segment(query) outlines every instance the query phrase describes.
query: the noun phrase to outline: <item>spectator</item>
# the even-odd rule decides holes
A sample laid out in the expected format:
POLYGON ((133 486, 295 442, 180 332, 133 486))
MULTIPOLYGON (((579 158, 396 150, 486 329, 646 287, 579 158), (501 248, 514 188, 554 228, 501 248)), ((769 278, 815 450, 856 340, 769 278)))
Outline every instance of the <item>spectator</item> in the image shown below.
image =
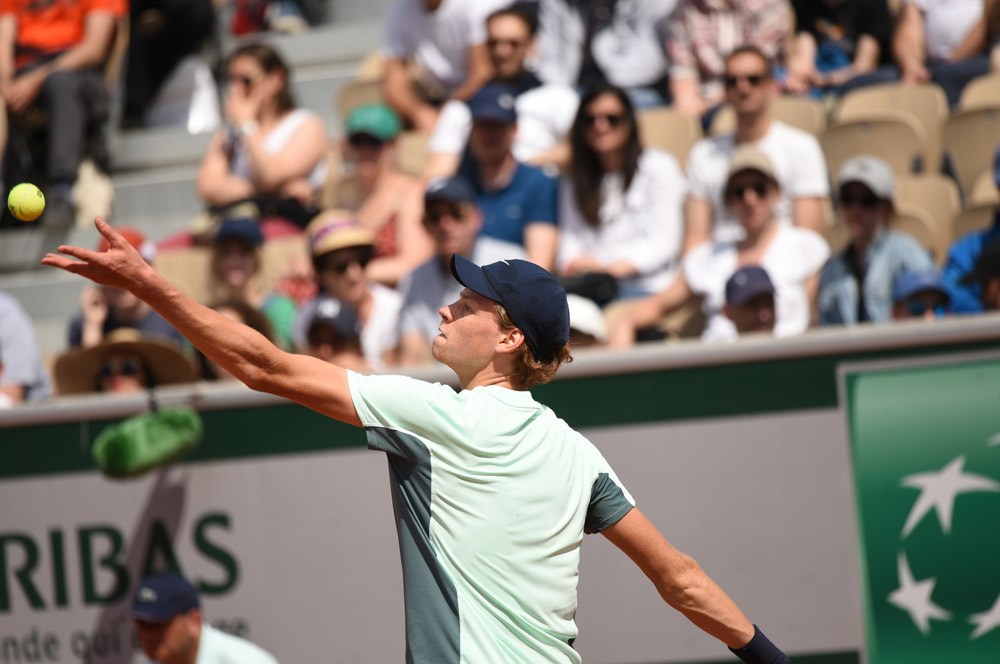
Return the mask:
POLYGON ((856 77, 877 71, 876 77, 892 70, 891 45, 893 22, 886 0, 792 0, 795 17, 795 37, 789 58, 785 87, 792 93, 811 92, 819 97, 825 92, 845 93, 856 87, 853 83, 856 77))
POLYGON ((617 280, 619 297, 646 295, 667 288, 677 274, 683 236, 682 210, 686 187, 684 177, 674 158, 662 150, 641 147, 638 127, 630 100, 623 90, 607 85, 600 85, 584 93, 571 133, 572 157, 568 176, 562 183, 559 205, 561 234, 558 262, 559 273, 566 276, 594 273, 610 274, 617 280))
MULTIPOLYGON (((270 322, 264 314, 241 299, 223 300, 210 308, 228 318, 248 326, 272 341, 274 340, 270 322)), ((197 370, 197 374, 201 380, 212 381, 230 381, 235 379, 230 373, 195 348, 195 355, 197 370)))
POLYGON ((742 146, 733 155, 725 185, 725 198, 746 230, 743 240, 715 241, 698 246, 685 257, 681 275, 669 288, 639 302, 620 318, 611 336, 611 345, 621 347, 632 345, 637 330, 654 325, 660 317, 687 303, 696 295, 702 298, 707 324, 702 337, 705 341, 730 340, 737 337, 737 327, 724 313, 726 283, 741 266, 760 265, 768 274, 775 288, 775 336, 787 336, 802 332, 811 325, 811 304, 815 299, 820 269, 830 253, 825 240, 813 231, 778 223, 773 214, 780 194, 775 171, 767 155, 752 146, 742 146))
POLYGON ((770 73, 767 56, 754 47, 736 49, 725 61, 726 98, 735 111, 736 127, 734 132, 703 139, 694 146, 689 156, 686 170, 690 191, 685 213, 686 234, 685 251, 713 237, 720 240, 737 238, 741 232, 739 225, 726 208, 723 199, 724 181, 728 162, 739 145, 754 145, 767 155, 774 167, 782 193, 776 204, 775 213, 777 221, 815 230, 823 228, 823 200, 830 195, 824 156, 817 140, 812 135, 775 120, 771 116, 770 105, 776 93, 776 87, 770 73))
POLYGON ((839 172, 837 208, 839 218, 846 226, 851 240, 848 246, 828 262, 821 273, 818 300, 819 321, 821 325, 847 325, 865 322, 887 322, 891 320, 893 284, 901 274, 916 271, 933 271, 934 263, 926 249, 910 236, 888 227, 894 208, 895 181, 891 167, 882 160, 872 156, 862 155, 846 161, 839 172))
POLYGON ((630 2, 610 2, 606 0, 540 0, 538 7, 540 59, 538 69, 540 78, 547 83, 575 86, 580 89, 586 89, 599 83, 608 82, 627 91, 635 108, 647 108, 665 104, 667 92, 667 60, 664 45, 665 22, 675 7, 676 0, 637 0, 630 2))
POLYGON ((227 126, 213 137, 202 160, 197 177, 198 194, 211 212, 220 212, 246 200, 256 203, 264 218, 279 217, 303 228, 316 212, 318 190, 325 178, 327 163, 327 143, 323 123, 317 115, 304 109, 296 109, 289 85, 289 68, 276 50, 265 44, 247 44, 236 49, 228 60, 228 86, 224 107, 227 126))
MULTIPOLYGON (((978 283, 963 283, 962 279, 972 271, 984 247, 1000 237, 1000 208, 994 214, 993 224, 987 229, 970 233, 956 240, 949 249, 947 258, 942 271, 942 278, 951 293, 951 309, 953 313, 973 313, 982 311, 982 304, 980 300, 980 288, 978 283)), ((1000 146, 998 146, 994 158, 993 171, 994 183, 1000 190, 1000 146)))
POLYGON ((976 284, 979 288, 982 310, 987 312, 1000 310, 1000 239, 994 239, 984 247, 976 262, 974 268, 961 280, 959 284, 968 285, 976 284))
POLYGON ((144 654, 151 660, 165 664, 181 664, 195 661, 199 664, 224 664, 230 662, 245 664, 277 664, 275 657, 255 644, 214 628, 203 620, 198 593, 192 584, 177 574, 169 572, 145 577, 135 593, 130 613, 135 626, 137 641, 144 654))
POLYGON ((409 272, 429 257, 432 251, 430 239, 421 224, 423 187, 420 179, 402 171, 398 165, 397 138, 401 129, 399 117, 388 105, 379 103, 360 106, 351 111, 346 120, 346 138, 342 149, 349 167, 349 173, 338 180, 322 202, 324 209, 345 209, 354 212, 360 224, 375 233, 375 254, 366 271, 371 280, 393 287, 409 272))
POLYGON ((365 359, 362 353, 359 321, 353 309, 334 298, 323 296, 316 305, 312 319, 308 322, 306 335, 307 341, 306 354, 349 369, 363 373, 370 374, 375 372, 365 359))
POLYGON ((508 242, 522 245, 529 260, 548 270, 553 269, 558 243, 557 210, 558 181, 536 168, 519 162, 510 151, 517 131, 517 118, 514 93, 507 87, 492 84, 483 87, 469 102, 473 123, 469 138, 469 157, 459 170, 459 175, 472 184, 477 196, 477 202, 483 214, 483 234, 508 242))
POLYGON ((773 334, 775 323, 775 289, 766 270, 758 266, 749 266, 738 269, 725 284, 725 304, 722 312, 733 324, 738 334, 759 333, 773 334))
POLYGON ((263 236, 256 218, 235 217, 224 220, 219 226, 213 239, 209 279, 210 301, 241 301, 265 314, 273 334, 272 339, 282 349, 289 350, 293 347, 292 338, 292 326, 297 306, 290 297, 264 293, 260 282, 263 236))
POLYGON ((599 348, 604 346, 607 341, 606 327, 602 310, 593 300, 576 294, 568 293, 567 298, 570 320, 570 331, 569 342, 574 350, 586 348, 599 348))
POLYGON ((476 195, 470 184, 458 177, 432 182, 426 191, 424 223, 434 241, 435 255, 406 278, 401 285, 403 302, 400 314, 400 364, 417 365, 431 362, 431 344, 441 322, 439 309, 457 300, 462 287, 454 278, 450 268, 452 256, 457 253, 479 264, 489 264, 497 261, 524 257, 524 249, 519 245, 505 242, 480 234, 483 214, 476 204, 476 195))
MULTIPOLYGON (((182 335, 146 304, 128 291, 111 287, 87 285, 81 293, 80 301, 82 312, 71 319, 68 331, 68 345, 70 349, 80 347, 89 348, 97 345, 114 330, 125 327, 136 329, 146 338, 158 339, 172 343, 183 348, 186 342, 182 335)), ((152 262, 156 254, 156 247, 142 232, 130 227, 117 229, 147 262, 152 262)), ((96 251, 105 252, 111 247, 102 236, 96 251)))
POLYGON ((894 280, 892 292, 892 319, 897 321, 915 318, 926 320, 940 319, 949 313, 950 294, 934 268, 928 270, 903 272, 894 280))
MULTIPOLYGON (((524 9, 516 5, 492 13, 487 22, 487 51, 495 74, 491 82, 510 87, 516 94, 517 130, 511 150, 517 160, 537 166, 550 165, 564 166, 569 159, 568 135, 579 101, 576 91, 571 86, 560 84, 543 84, 536 75, 525 67, 526 59, 534 49, 534 22, 524 9)), ((426 181, 454 175, 467 141, 472 121, 468 105, 453 99, 444 106, 428 146, 429 160, 424 172, 426 181)))
POLYGON ((428 133, 433 131, 441 104, 450 99, 466 100, 492 76, 485 44, 485 18, 493 11, 506 4, 506 0, 478 0, 474 2, 457 2, 453 0, 397 0, 388 12, 383 50, 385 60, 383 96, 409 126, 428 133), (420 72, 413 74, 410 68, 411 60, 420 72))
POLYGON ((173 344, 143 336, 138 330, 124 328, 113 331, 97 345, 85 348, 71 349, 56 358, 53 371, 57 394, 69 395, 93 392, 133 393, 165 385, 192 382, 195 377, 194 367, 185 354, 173 344))
MULTIPOLYGON (((91 3, 38 3, 19 0, 4 0, 0 5, 0 91, 6 111, 13 119, 23 115, 30 107, 45 110, 45 170, 47 206, 41 222, 50 231, 66 231, 76 218, 71 192, 87 148, 101 143, 95 162, 104 169, 108 166, 103 134, 109 115, 109 99, 103 69, 110 55, 119 19, 126 15, 127 3, 123 0, 96 0, 91 3)), ((0 142, 5 148, 7 136, 4 129, 0 142)))
POLYGON ((25 402, 37 401, 51 396, 51 384, 36 342, 32 321, 17 300, 8 294, 0 291, 0 399, 13 405, 25 402))
POLYGON ((335 298, 345 305, 353 308, 361 324, 361 345, 365 359, 377 370, 395 363, 398 343, 398 322, 402 296, 395 290, 369 280, 365 273, 374 253, 374 236, 369 230, 359 225, 351 214, 342 210, 330 210, 320 214, 307 228, 315 272, 320 294, 299 310, 294 323, 294 336, 297 348, 304 349, 308 347, 307 328, 324 296, 335 298))
POLYGON ((722 0, 681 0, 668 23, 667 52, 670 63, 670 87, 674 105, 679 111, 702 119, 703 125, 707 130, 714 112, 726 101, 724 82, 727 76, 727 55, 742 46, 753 46, 759 51, 767 67, 782 64, 783 49, 792 28, 791 10, 787 0, 744 0, 737 2, 722 0))

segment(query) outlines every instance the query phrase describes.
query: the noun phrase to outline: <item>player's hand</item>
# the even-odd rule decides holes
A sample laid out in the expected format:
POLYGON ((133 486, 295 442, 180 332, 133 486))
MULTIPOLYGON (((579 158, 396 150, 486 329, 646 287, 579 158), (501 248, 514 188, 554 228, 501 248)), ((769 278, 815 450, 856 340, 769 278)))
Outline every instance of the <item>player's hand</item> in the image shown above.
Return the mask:
POLYGON ((68 245, 62 245, 58 247, 59 254, 49 253, 41 260, 43 265, 54 267, 85 277, 96 283, 132 291, 156 273, 134 247, 101 218, 95 218, 95 227, 111 246, 104 253, 68 245))

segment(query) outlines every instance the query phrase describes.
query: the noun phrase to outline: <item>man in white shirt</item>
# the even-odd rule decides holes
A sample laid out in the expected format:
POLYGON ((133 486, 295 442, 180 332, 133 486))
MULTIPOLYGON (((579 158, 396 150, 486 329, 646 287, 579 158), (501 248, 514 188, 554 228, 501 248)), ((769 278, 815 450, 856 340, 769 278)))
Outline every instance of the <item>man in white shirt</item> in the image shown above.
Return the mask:
POLYGON ((168 572, 147 577, 140 584, 135 594, 130 614, 134 622, 138 643, 149 660, 164 664, 277 664, 277 659, 267 651, 248 641, 213 628, 203 620, 197 591, 190 582, 176 574, 168 572))
POLYGON ((775 209, 777 221, 819 231, 824 227, 823 202, 829 195, 829 186, 824 156, 817 140, 812 135, 774 120, 770 113, 770 102, 778 90, 771 76, 767 58, 755 48, 748 47, 735 50, 725 61, 726 100, 735 110, 737 125, 734 132, 702 139, 691 149, 686 169, 690 190, 685 209, 685 252, 709 239, 726 240, 738 238, 741 228, 723 201, 723 191, 730 158, 740 144, 753 144, 771 159, 782 192, 775 209))
POLYGON ((422 131, 431 132, 436 124, 440 104, 449 99, 466 99, 487 81, 492 74, 485 46, 485 19, 491 12, 504 4, 504 0, 398 0, 388 13, 383 50, 385 61, 383 92, 385 99, 399 114, 406 124, 422 131), (409 68, 411 60, 419 67, 421 77, 422 96, 416 92, 409 68))
MULTIPOLYGON (((560 166, 568 163, 570 152, 566 139, 577 110, 579 96, 571 86, 559 84, 543 84, 535 74, 525 68, 526 57, 534 50, 534 22, 525 10, 512 6, 497 10, 487 18, 487 50, 495 75, 491 82, 505 85, 516 93, 517 130, 512 147, 513 156, 519 161, 537 166, 551 164, 560 166)), ((444 105, 428 145, 429 158, 424 174, 426 181, 453 175, 456 171, 472 125, 471 111, 466 103, 452 99, 444 105)))

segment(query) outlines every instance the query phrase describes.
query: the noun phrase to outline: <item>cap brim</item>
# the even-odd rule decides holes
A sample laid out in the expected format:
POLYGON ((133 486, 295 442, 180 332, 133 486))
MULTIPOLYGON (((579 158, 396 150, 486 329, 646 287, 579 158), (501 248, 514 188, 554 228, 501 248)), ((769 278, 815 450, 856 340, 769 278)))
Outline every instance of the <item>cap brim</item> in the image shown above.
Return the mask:
POLYGON ((495 302, 502 302, 501 297, 489 282, 482 267, 456 253, 452 256, 451 269, 452 273, 458 282, 474 292, 495 302))
POLYGON ((765 283, 758 283, 758 284, 742 293, 741 292, 741 297, 729 303, 732 306, 742 306, 759 295, 766 294, 774 295, 775 291, 773 286, 765 283))

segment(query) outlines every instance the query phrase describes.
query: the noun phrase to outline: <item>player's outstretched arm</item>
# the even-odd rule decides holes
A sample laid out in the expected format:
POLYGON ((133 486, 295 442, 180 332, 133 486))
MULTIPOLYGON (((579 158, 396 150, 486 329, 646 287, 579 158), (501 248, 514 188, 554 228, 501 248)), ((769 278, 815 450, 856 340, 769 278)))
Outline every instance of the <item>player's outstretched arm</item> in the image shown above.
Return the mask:
POLYGON ((646 575, 654 584, 662 597, 669 605, 679 611, 699 628, 723 642, 742 660, 751 664, 787 664, 789 659, 762 634, 746 617, 734 602, 700 567, 696 561, 672 547, 638 509, 634 508, 616 523, 602 531, 603 535, 625 553, 646 575))
POLYGON ((42 260, 43 265, 56 267, 104 285, 128 290, 147 303, 208 357, 253 389, 288 398, 336 419, 355 425, 361 424, 351 398, 346 371, 342 368, 311 357, 286 353, 274 346, 267 338, 246 326, 231 320, 185 296, 168 282, 123 238, 102 219, 95 220, 96 229, 111 243, 108 251, 98 252, 72 246, 59 246, 59 254, 47 254, 42 260))

